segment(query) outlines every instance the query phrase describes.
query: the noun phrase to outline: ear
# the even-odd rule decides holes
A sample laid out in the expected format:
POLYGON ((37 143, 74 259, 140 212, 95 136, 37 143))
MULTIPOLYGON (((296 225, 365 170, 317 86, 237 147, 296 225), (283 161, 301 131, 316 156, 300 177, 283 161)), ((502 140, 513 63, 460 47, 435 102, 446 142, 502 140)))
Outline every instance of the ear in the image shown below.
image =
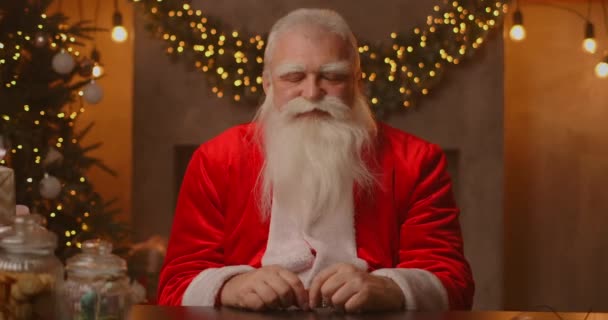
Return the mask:
POLYGON ((271 79, 270 72, 264 69, 262 77, 262 81, 263 89, 266 95, 268 95, 271 85, 271 79))
POLYGON ((362 73, 360 69, 355 72, 355 85, 362 91, 360 92, 364 92, 365 86, 364 80, 362 77, 362 73))

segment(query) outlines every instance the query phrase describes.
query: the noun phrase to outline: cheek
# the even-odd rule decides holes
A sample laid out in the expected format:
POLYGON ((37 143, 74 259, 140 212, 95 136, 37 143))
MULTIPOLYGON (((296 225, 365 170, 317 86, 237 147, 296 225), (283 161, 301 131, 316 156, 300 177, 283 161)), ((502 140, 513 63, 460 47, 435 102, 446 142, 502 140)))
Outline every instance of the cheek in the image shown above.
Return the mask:
POLYGON ((280 108, 291 100, 298 97, 298 91, 293 89, 294 88, 282 88, 279 90, 275 90, 274 93, 274 102, 276 106, 280 108))
POLYGON ((354 94, 354 88, 351 86, 345 85, 341 85, 339 86, 334 86, 330 87, 327 91, 328 95, 334 96, 339 98, 348 103, 352 102, 354 94))

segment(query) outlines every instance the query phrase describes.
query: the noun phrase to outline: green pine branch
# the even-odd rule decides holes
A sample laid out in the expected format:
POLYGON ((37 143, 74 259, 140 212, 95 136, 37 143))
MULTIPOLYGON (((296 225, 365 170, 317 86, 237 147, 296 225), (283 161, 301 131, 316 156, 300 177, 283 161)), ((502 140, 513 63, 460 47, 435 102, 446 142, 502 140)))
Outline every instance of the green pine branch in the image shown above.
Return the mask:
POLYGON ((69 17, 61 13, 45 14, 52 0, 34 1, 4 1, 0 2, 0 69, 0 135, 7 137, 10 143, 8 156, 0 164, 15 169, 17 202, 29 206, 31 210, 46 217, 48 228, 57 234, 59 240, 57 253, 63 260, 78 251, 77 245, 87 239, 100 237, 113 241, 118 248, 128 240, 127 224, 119 219, 122 210, 115 207, 115 201, 105 201, 87 178, 87 171, 95 166, 112 175, 116 175, 115 171, 105 165, 102 160, 90 156, 91 151, 101 147, 101 142, 83 146, 81 141, 93 127, 92 123, 77 131, 76 127, 82 101, 78 93, 90 82, 79 57, 74 56, 76 67, 67 74, 58 74, 52 67, 53 58, 61 50, 78 50, 98 32, 103 30, 91 26, 91 21, 80 21, 70 24, 69 17), (46 174, 57 178, 61 184, 61 190, 58 196, 52 199, 45 199, 41 193, 41 181, 47 181, 46 174), (59 152, 63 159, 46 164, 47 157, 54 152, 59 152))

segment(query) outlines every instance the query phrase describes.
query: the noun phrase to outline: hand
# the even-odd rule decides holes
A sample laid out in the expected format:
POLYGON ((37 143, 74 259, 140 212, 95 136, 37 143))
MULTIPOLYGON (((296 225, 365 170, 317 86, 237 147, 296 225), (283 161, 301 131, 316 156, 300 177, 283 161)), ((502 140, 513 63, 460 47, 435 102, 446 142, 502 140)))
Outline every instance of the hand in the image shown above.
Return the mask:
POLYGON ((398 310, 403 308, 405 299, 400 288, 394 281, 389 278, 371 275, 366 271, 357 269, 354 265, 341 263, 329 267, 321 271, 313 280, 309 289, 309 299, 310 307, 313 308, 320 306, 322 300, 337 309, 349 312, 373 311, 388 310, 398 310))
POLYGON ((288 308, 293 305, 298 306, 302 309, 308 310, 308 295, 302 283, 297 275, 279 266, 266 266, 249 272, 235 276, 227 281, 222 289, 220 298, 223 305, 259 311, 260 310, 288 308))

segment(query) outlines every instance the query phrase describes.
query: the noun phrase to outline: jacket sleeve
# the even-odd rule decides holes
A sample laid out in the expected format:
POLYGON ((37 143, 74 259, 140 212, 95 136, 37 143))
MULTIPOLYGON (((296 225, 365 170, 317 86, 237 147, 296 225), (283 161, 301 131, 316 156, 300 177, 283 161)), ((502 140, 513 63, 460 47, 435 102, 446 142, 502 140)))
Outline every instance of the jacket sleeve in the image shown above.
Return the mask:
POLYGON ((226 186, 227 174, 227 164, 214 160, 206 151, 203 144, 194 154, 188 166, 183 180, 178 199, 166 256, 159 280, 159 304, 166 305, 190 305, 211 306, 215 304, 217 294, 225 280, 235 275, 253 269, 249 266, 225 266, 223 245, 224 237, 224 218, 220 196, 226 186))
POLYGON ((375 270, 375 274, 391 278, 400 286, 406 299, 405 305, 408 310, 471 309, 474 292, 474 283, 469 265, 464 256, 458 209, 454 200, 451 181, 446 169, 447 162, 444 153, 435 145, 428 145, 427 149, 419 155, 420 170, 409 201, 403 222, 400 227, 399 261, 395 268, 375 270))

